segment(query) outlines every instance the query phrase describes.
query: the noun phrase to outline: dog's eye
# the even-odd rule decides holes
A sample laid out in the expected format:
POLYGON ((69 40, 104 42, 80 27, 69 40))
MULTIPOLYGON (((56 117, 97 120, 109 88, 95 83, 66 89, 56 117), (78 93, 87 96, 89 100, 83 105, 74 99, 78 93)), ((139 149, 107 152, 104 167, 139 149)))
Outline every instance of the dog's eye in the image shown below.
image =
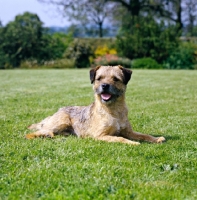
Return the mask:
POLYGON ((101 79, 101 77, 96 78, 97 81, 100 81, 101 79))
POLYGON ((116 82, 120 80, 116 77, 113 77, 113 81, 116 82))

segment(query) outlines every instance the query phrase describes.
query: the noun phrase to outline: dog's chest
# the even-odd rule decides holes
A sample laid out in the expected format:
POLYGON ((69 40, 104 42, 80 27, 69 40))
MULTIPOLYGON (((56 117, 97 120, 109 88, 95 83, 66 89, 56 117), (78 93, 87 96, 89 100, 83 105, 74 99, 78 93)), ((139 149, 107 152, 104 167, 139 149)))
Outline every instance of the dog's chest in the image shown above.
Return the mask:
POLYGON ((111 121, 111 125, 110 126, 114 127, 116 130, 116 132, 120 132, 122 130, 126 128, 126 120, 124 119, 116 118, 112 118, 111 121))
POLYGON ((105 134, 113 135, 117 135, 123 130, 127 127, 127 117, 124 115, 123 114, 116 116, 106 114, 105 117, 104 116, 100 122, 101 122, 99 126, 100 126, 101 129, 99 130, 104 129, 101 132, 103 131, 105 134))

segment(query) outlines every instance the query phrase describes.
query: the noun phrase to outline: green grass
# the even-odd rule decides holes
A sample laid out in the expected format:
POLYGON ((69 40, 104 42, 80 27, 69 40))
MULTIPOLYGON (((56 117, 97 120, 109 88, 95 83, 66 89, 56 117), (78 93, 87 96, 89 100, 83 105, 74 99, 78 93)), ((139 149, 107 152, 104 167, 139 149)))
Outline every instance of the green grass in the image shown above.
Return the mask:
POLYGON ((80 199, 154 199, 164 200, 177 199, 197 199, 197 71, 139 70, 134 70, 132 77, 127 90, 127 104, 129 108, 129 118, 135 130, 153 135, 166 137, 167 142, 163 144, 155 144, 143 143, 139 146, 130 146, 125 144, 107 143, 90 139, 78 139, 74 137, 57 137, 53 139, 44 139, 26 140, 23 136, 29 132, 26 127, 32 123, 37 122, 45 117, 54 113, 60 107, 68 105, 89 105, 93 100, 93 94, 90 83, 88 70, 82 70, 8 70, 0 71, 0 125, 1 129, 0 138, 0 199, 80 199))

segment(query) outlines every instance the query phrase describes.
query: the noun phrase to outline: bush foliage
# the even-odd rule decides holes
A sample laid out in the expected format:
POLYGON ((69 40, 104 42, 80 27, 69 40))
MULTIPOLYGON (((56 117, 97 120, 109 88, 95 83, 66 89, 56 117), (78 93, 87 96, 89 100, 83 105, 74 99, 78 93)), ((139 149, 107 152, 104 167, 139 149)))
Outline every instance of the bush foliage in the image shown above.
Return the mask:
POLYGON ((36 60, 38 64, 42 64, 46 61, 62 58, 63 52, 65 51, 66 45, 57 35, 53 36, 47 33, 47 29, 43 27, 43 23, 42 23, 37 15, 27 12, 22 15, 16 15, 15 20, 9 23, 4 27, 0 27, 0 68, 4 69, 5 68, 15 68, 20 66, 21 62, 28 60, 36 60))
POLYGON ((172 26, 167 28, 164 23, 165 22, 157 23, 154 19, 150 17, 145 20, 143 18, 137 19, 134 22, 135 25, 130 28, 126 27, 126 28, 123 27, 122 31, 120 33, 117 37, 117 49, 119 53, 123 56, 125 56, 131 59, 141 58, 146 57, 150 57, 156 60, 161 63, 164 60, 169 56, 169 52, 170 52, 175 48, 179 45, 178 44, 176 28, 172 26), (148 24, 147 22, 148 19, 148 24))
POLYGON ((98 46, 95 51, 94 54, 96 57, 103 56, 107 54, 114 55, 118 54, 117 53, 116 49, 114 48, 110 48, 106 45, 102 45, 104 46, 98 46))
POLYGON ((104 56, 101 56, 99 57, 94 60, 94 64, 95 66, 102 65, 109 65, 113 66, 116 65, 120 65, 127 68, 131 68, 131 60, 127 58, 118 57, 117 55, 112 55, 108 54, 104 56))
POLYGON ((158 64, 159 63, 155 60, 151 58, 141 58, 137 59, 134 59, 132 62, 132 68, 147 69, 161 69, 162 67, 162 65, 158 64))
POLYGON ((76 67, 79 68, 89 67, 90 65, 90 58, 93 54, 93 52, 90 45, 87 43, 83 41, 76 39, 70 44, 66 51, 65 56, 66 58, 74 60, 75 64, 76 67))
POLYGON ((38 60, 30 60, 22 61, 20 65, 20 68, 31 69, 43 68, 50 69, 52 68, 57 69, 64 69, 75 68, 75 64, 74 60, 68 59, 56 59, 54 60, 46 61, 41 64, 43 65, 41 65, 36 61, 38 60))
POLYGON ((172 52, 169 56, 163 63, 163 67, 167 69, 194 69, 195 62, 196 64, 197 62, 197 45, 193 43, 189 42, 182 42, 177 49, 173 51, 172 52))

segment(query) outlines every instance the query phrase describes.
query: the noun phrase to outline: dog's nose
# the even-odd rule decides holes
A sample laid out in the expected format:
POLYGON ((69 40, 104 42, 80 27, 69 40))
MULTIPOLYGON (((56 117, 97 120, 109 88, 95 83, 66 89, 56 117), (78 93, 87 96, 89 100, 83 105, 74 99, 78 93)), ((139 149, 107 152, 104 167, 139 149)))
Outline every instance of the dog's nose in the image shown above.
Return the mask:
POLYGON ((109 88, 109 84, 104 84, 106 83, 102 84, 102 89, 108 89, 109 88))

